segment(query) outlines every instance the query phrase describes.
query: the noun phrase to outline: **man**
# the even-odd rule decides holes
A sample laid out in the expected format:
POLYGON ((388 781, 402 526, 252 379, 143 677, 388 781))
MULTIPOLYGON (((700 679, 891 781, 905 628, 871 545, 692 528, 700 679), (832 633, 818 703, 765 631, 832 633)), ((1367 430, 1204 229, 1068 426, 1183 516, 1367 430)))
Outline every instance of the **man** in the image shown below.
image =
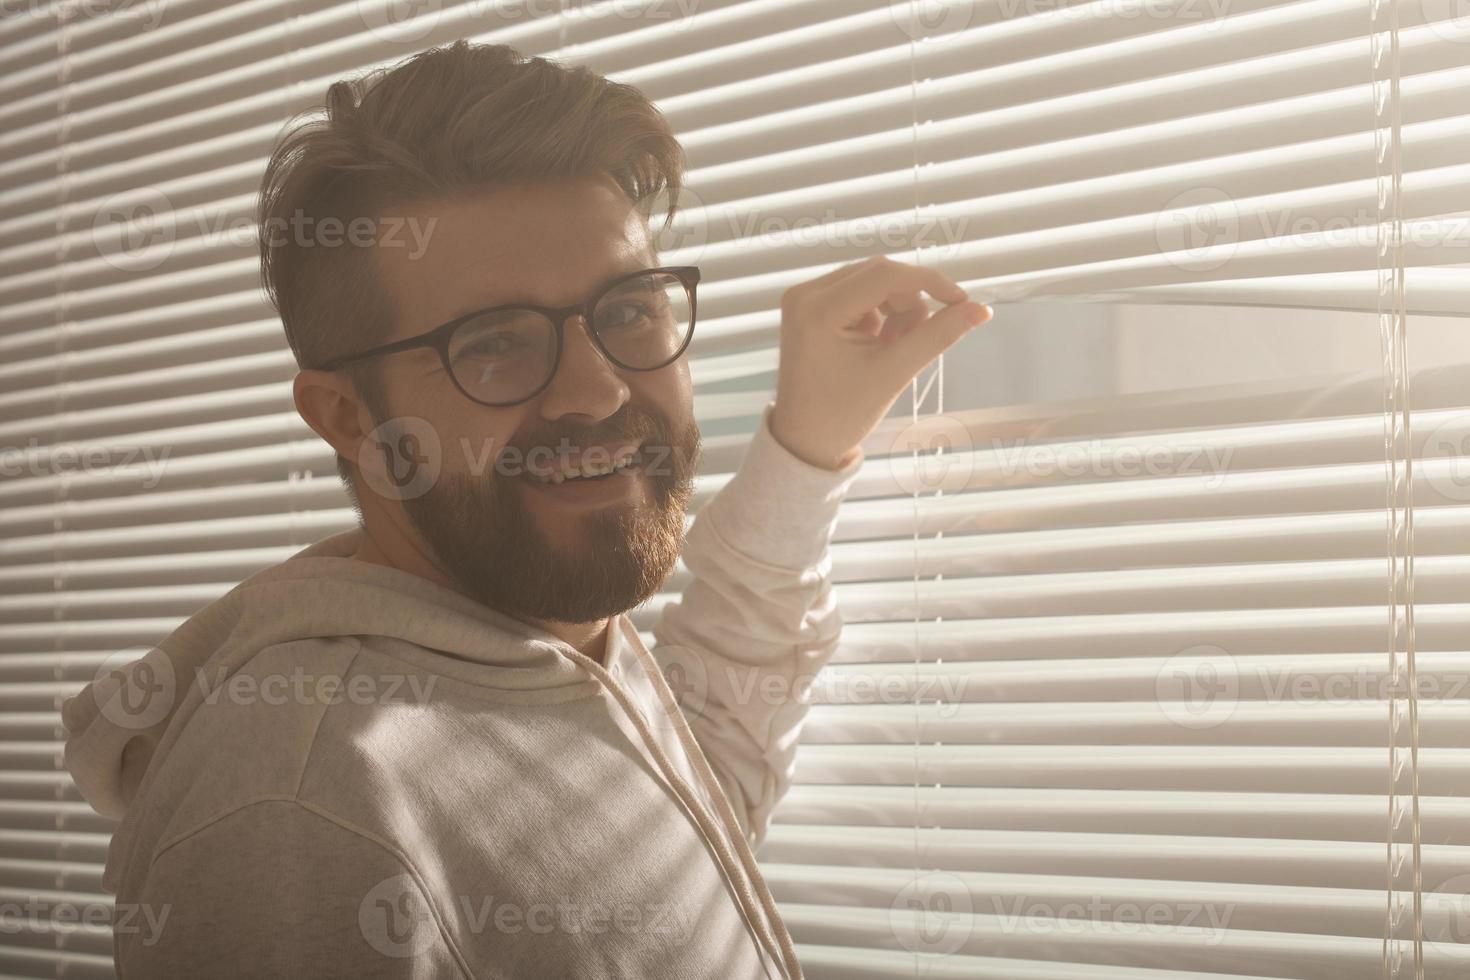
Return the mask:
POLYGON ((826 551, 839 503, 864 459, 859 446, 923 366, 990 314, 937 272, 881 259, 846 265, 783 294, 778 388, 738 472, 682 534, 700 446, 686 352, 695 328, 699 269, 658 265, 645 202, 680 188, 684 156, 661 115, 634 89, 505 48, 457 43, 328 91, 326 118, 301 125, 278 144, 262 185, 262 269, 300 366, 293 390, 298 412, 334 449, 361 523, 245 580, 127 668, 106 674, 65 706, 68 767, 95 808, 119 818, 104 882, 117 895, 114 956, 122 978, 800 977, 792 942, 752 856, 789 781, 804 707, 802 687, 833 652, 840 628, 826 551), (625 614, 657 593, 682 549, 692 580, 656 622, 651 655, 625 614), (154 934, 124 927, 124 918, 163 924, 154 934), (923 293, 946 305, 931 317, 923 293))

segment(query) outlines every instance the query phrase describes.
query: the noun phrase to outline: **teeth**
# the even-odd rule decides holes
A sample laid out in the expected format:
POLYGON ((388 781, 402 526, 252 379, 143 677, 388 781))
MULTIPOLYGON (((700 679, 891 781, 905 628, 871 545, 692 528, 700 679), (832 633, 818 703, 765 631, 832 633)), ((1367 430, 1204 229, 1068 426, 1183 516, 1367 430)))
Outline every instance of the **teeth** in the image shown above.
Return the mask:
POLYGON ((572 478, 605 475, 609 473, 622 471, 636 465, 640 456, 635 453, 609 464, 603 465, 590 465, 583 467, 571 467, 563 471, 555 471, 548 477, 533 473, 531 474, 536 481, 544 484, 548 483, 558 485, 572 478))

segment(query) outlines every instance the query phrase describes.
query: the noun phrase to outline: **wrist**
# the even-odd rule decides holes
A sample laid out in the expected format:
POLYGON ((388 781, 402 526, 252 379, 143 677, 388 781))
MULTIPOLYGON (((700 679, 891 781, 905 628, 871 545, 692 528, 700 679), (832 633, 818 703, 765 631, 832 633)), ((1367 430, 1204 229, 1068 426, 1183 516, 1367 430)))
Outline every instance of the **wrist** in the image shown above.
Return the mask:
POLYGON ((768 423, 771 436, 786 451, 803 462, 821 469, 835 472, 843 469, 850 465, 857 456, 858 447, 850 447, 840 452, 834 452, 824 447, 809 446, 791 434, 777 408, 772 408, 768 423))

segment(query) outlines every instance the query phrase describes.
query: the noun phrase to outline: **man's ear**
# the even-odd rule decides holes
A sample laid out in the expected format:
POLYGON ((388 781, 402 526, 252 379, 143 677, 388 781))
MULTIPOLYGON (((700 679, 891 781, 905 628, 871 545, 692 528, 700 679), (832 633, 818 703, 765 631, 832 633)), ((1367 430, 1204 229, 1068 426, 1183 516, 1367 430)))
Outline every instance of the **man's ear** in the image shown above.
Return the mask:
POLYGON ((363 437, 373 428, 372 416, 348 379, 339 373, 305 369, 298 372, 293 381, 293 398, 297 412, 309 427, 346 459, 355 461, 358 457, 363 437))
POLYGON ((369 496, 398 502, 427 493, 436 484, 442 472, 443 454, 441 438, 433 423, 424 417, 404 415, 377 419, 366 400, 349 380, 337 373, 306 369, 299 372, 293 382, 293 396, 298 413, 355 471, 355 490, 361 507, 367 508, 369 496))

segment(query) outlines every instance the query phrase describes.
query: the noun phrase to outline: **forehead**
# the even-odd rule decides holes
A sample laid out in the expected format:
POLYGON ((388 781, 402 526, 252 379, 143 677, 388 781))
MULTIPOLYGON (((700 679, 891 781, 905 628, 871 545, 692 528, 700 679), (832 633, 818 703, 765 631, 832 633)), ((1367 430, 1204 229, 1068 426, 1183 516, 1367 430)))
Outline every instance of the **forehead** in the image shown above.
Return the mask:
POLYGON ((645 219, 611 178, 580 178, 500 186, 470 195, 415 203, 391 210, 404 222, 405 247, 377 247, 376 256, 381 282, 394 305, 397 336, 408 336, 476 309, 509 303, 563 306, 580 302, 613 276, 656 263, 645 219))

